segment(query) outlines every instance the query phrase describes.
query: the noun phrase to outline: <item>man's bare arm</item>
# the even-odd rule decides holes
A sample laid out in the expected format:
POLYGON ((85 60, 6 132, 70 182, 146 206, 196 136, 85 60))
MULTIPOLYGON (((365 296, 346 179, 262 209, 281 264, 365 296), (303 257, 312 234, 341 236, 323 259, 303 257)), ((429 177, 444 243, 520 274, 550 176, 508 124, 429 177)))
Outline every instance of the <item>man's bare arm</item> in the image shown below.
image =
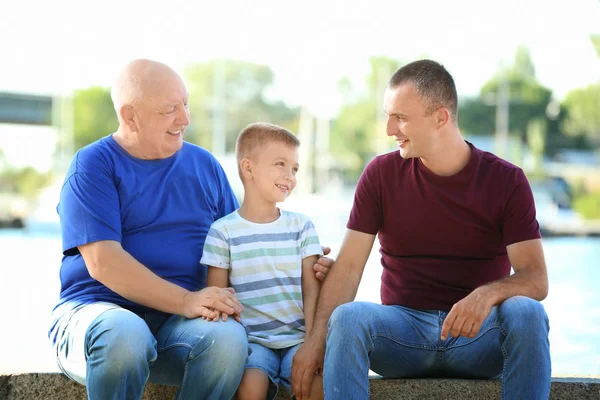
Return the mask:
POLYGON ((542 239, 535 239, 516 243, 507 246, 507 253, 510 261, 515 273, 503 279, 491 283, 482 287, 490 292, 494 305, 500 304, 505 300, 511 297, 518 296, 525 296, 540 301, 546 298, 548 291, 548 280, 547 269, 543 252, 542 243, 542 239))
POLYGON ((230 289, 207 288, 197 292, 191 292, 158 276, 136 260, 115 241, 99 241, 78 247, 83 257, 91 277, 125 298, 139 304, 164 312, 181 315, 190 318, 201 316, 212 318, 214 314, 207 307, 219 310, 231 314, 241 311, 241 306, 230 289))
POLYGON ((493 307, 514 296, 525 296, 540 301, 546 297, 548 292, 548 279, 541 239, 535 239, 517 243, 507 246, 507 253, 515 273, 507 277, 477 288, 466 297, 454 305, 444 322, 441 333, 441 339, 445 340, 449 332, 453 337, 462 336, 472 338, 477 335, 483 322, 493 307))
POLYGON ((308 398, 311 384, 315 373, 318 369, 323 367, 327 329, 327 325, 329 318, 337 306, 354 300, 365 266, 374 242, 375 236, 352 230, 347 230, 338 258, 323 285, 318 299, 315 317, 312 328, 305 338, 305 342, 298 350, 293 360, 292 377, 293 394, 300 400, 308 398))

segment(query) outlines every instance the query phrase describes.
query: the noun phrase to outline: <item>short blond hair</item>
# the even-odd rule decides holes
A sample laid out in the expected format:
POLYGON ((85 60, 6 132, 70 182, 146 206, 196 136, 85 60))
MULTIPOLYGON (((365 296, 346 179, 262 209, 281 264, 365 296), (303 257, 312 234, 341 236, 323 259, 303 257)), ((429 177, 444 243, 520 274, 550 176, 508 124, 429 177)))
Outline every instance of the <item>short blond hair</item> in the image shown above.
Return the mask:
POLYGON ((286 144, 293 147, 300 147, 300 140, 290 131, 280 126, 268 123, 260 122, 250 124, 243 129, 239 135, 236 142, 236 156, 239 174, 242 179, 241 166, 241 161, 245 158, 250 158, 254 152, 270 143, 277 142, 286 144))

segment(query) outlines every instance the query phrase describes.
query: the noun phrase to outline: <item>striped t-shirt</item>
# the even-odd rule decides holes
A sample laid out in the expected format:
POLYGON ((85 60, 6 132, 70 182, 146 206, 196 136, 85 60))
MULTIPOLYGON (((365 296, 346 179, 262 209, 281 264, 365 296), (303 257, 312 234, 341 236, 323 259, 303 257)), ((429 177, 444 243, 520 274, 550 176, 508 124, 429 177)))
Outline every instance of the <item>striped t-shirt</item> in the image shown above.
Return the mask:
POLYGON ((302 272, 302 259, 314 255, 321 255, 322 251, 314 225, 309 218, 301 214, 281 210, 280 218, 270 223, 254 223, 246 220, 236 211, 214 222, 209 230, 204 247, 201 264, 229 270, 229 282, 236 292, 236 296, 245 307, 241 317, 250 341, 275 349, 289 347, 303 342, 305 333, 301 282, 302 272))

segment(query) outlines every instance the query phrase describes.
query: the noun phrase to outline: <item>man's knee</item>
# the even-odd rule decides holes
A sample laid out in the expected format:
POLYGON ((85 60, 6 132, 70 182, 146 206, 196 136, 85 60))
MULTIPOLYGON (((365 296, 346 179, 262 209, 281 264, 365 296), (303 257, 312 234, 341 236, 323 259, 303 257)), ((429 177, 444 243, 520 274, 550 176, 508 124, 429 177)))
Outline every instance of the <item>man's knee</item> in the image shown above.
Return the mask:
POLYGON ((542 304, 536 300, 523 296, 516 296, 506 300, 499 306, 498 310, 500 317, 504 322, 504 324, 512 329, 517 329, 521 328, 525 331, 535 329, 548 330, 548 317, 542 304))
POLYGON ((199 321, 198 322, 208 324, 209 330, 204 327, 204 333, 205 337, 195 345, 192 351, 191 358, 201 354, 205 354, 211 359, 215 366, 221 365, 225 367, 238 365, 243 369, 248 353, 248 344, 246 331, 242 325, 231 318, 226 321, 213 322, 199 321))
POLYGON ((343 334, 363 330, 368 326, 369 319, 369 315, 373 316, 369 309, 373 304, 362 302, 351 302, 340 305, 336 308, 329 319, 328 327, 329 333, 336 332, 343 334))
POLYGON ((127 310, 119 309, 107 311, 99 316, 89 327, 86 334, 86 357, 93 362, 110 364, 112 372, 122 373, 131 368, 138 368, 140 364, 149 364, 157 358, 156 341, 145 322, 137 315, 127 310))

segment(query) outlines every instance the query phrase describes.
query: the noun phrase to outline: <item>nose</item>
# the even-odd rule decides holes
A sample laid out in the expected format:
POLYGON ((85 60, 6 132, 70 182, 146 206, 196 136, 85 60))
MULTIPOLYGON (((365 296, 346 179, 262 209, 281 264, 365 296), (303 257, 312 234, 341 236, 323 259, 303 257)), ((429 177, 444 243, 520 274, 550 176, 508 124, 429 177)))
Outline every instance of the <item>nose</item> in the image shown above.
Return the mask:
POLYGON ((187 126, 190 124, 190 120, 189 109, 186 104, 179 110, 178 115, 177 123, 183 125, 183 126, 187 126))
POLYGON ((391 116, 388 116, 387 120, 386 129, 386 134, 389 136, 394 136, 398 134, 399 130, 397 125, 391 116))

